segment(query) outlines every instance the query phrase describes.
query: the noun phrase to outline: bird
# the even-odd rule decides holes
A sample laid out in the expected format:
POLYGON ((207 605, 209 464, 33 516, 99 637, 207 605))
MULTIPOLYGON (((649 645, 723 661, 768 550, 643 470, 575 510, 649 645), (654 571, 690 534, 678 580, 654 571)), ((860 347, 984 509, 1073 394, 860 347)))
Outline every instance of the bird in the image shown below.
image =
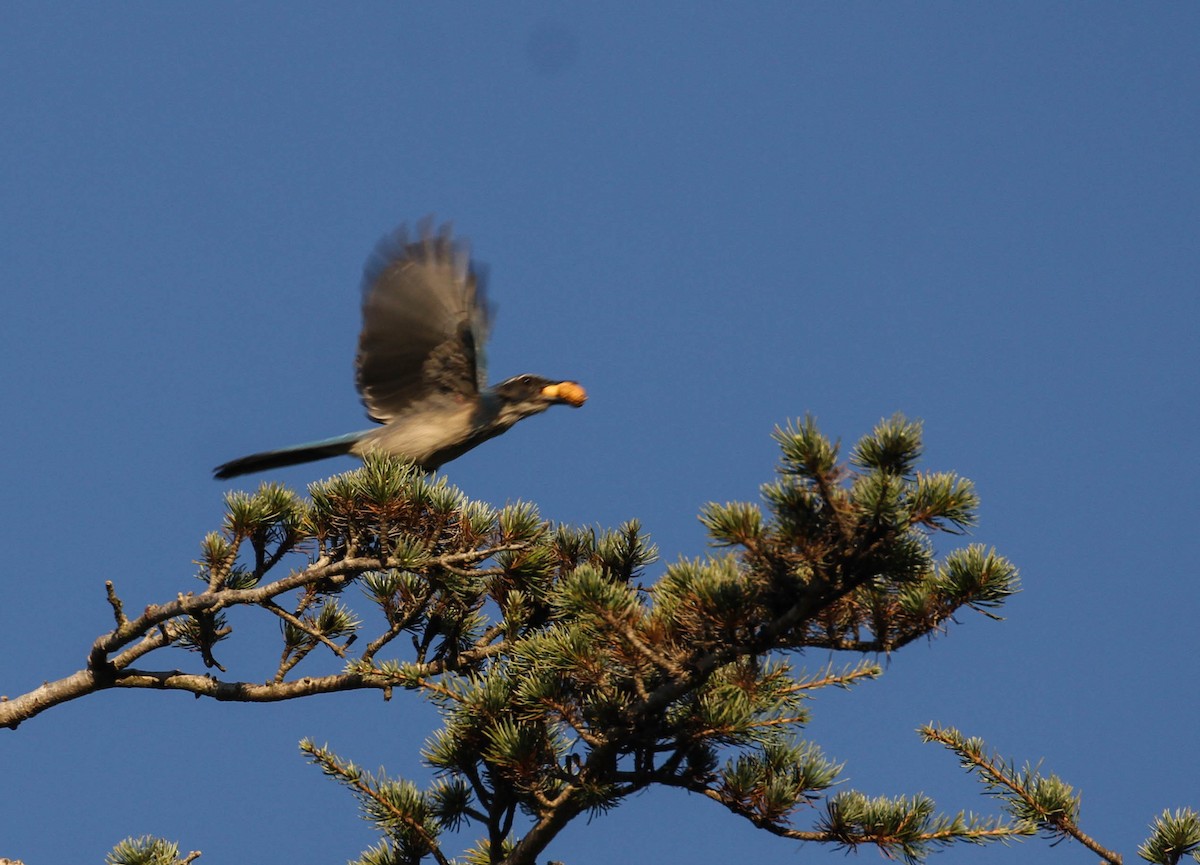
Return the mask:
POLYGON ((484 272, 471 260, 466 244, 455 239, 448 224, 435 231, 427 219, 412 239, 403 226, 380 241, 364 266, 361 328, 355 364, 356 387, 370 419, 382 426, 305 444, 256 453, 226 462, 212 470, 218 480, 349 454, 360 457, 372 451, 405 458, 429 473, 525 419, 559 404, 580 408, 588 397, 578 382, 521 374, 489 387, 484 351, 493 315, 486 296, 484 272))

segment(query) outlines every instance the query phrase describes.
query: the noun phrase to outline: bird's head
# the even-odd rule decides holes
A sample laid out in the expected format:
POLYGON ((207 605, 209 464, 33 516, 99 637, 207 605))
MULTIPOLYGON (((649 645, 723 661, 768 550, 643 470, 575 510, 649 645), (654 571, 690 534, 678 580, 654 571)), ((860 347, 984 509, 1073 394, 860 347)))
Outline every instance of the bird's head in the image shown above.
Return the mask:
POLYGON ((537 376, 525 374, 513 377, 501 382, 491 389, 491 394, 498 404, 498 413, 502 423, 507 426, 524 417, 544 411, 552 405, 563 404, 579 407, 583 405, 587 398, 586 392, 578 383, 571 381, 554 381, 537 376))

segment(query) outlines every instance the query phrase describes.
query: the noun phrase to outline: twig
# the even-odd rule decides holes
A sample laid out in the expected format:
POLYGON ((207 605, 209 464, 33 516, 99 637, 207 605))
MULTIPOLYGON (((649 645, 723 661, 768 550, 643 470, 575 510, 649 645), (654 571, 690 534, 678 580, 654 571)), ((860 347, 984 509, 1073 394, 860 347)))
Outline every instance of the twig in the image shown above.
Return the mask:
POLYGON ((285 610, 272 601, 266 601, 260 605, 290 624, 325 645, 339 657, 344 659, 346 657, 344 648, 333 642, 323 634, 311 628, 301 620, 285 610))
POLYGON ((129 622, 123 611, 123 605, 115 591, 114 585, 112 581, 106 581, 105 583, 107 598, 108 602, 112 608, 117 627, 122 627, 129 622))

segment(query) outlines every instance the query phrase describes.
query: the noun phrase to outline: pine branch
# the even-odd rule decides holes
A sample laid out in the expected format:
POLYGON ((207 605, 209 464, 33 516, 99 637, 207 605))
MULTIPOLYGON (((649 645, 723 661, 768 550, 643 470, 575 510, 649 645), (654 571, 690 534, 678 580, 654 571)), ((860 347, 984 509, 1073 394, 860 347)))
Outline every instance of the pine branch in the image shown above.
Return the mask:
MULTIPOLYGON (((179 859, 179 846, 164 839, 146 836, 138 838, 127 838, 118 843, 105 858, 106 865, 189 865, 201 856, 201 851, 193 851, 179 859)), ((0 859, 0 865, 11 862, 8 859, 0 859)), ((18 861, 10 865, 22 865, 18 861)))
MULTIPOLYGON (((289 625, 306 634, 314 640, 325 645, 337 656, 344 659, 346 655, 345 649, 349 646, 340 646, 318 631, 310 627, 300 619, 285 610, 272 601, 266 601, 258 605, 274 614, 289 625)), ((282 679, 282 675, 278 675, 277 679, 282 679)))
POLYGON ((785 690, 789 693, 816 690, 829 686, 847 688, 865 679, 876 679, 882 675, 882 669, 878 664, 870 663, 862 663, 857 667, 841 673, 833 673, 832 664, 826 667, 825 672, 815 678, 796 682, 785 690))
POLYGON ((1157 817, 1152 825, 1152 834, 1139 848, 1138 853, 1141 858, 1157 865, 1177 865, 1182 858, 1190 854, 1196 861, 1200 861, 1200 814, 1191 809, 1178 809, 1173 812, 1164 810, 1162 814, 1157 817))
POLYGON ((407 836, 412 835, 419 843, 412 852, 416 855, 415 861, 427 854, 432 856, 439 865, 451 865, 450 861, 442 852, 435 836, 426 825, 420 814, 413 812, 416 806, 425 811, 423 798, 409 785, 398 785, 383 777, 376 778, 362 771, 352 764, 342 762, 326 749, 317 747, 307 739, 300 746, 323 771, 353 791, 363 804, 364 808, 375 822, 384 827, 398 829, 398 841, 407 846, 414 846, 407 836))
POLYGON ((851 849, 863 845, 876 845, 890 858, 889 851, 896 850, 909 861, 920 861, 924 855, 904 855, 902 847, 915 850, 932 845, 943 845, 957 841, 981 843, 1019 839, 1029 833, 1018 827, 1001 825, 973 818, 957 823, 963 815, 933 830, 914 828, 924 822, 919 818, 912 817, 898 828, 848 828, 843 824, 838 827, 816 830, 798 830, 782 822, 766 818, 718 790, 694 784, 690 789, 715 801, 748 820, 757 827, 777 836, 799 841, 827 843, 851 849))
POLYGON ((924 740, 941 744, 959 756, 962 766, 969 772, 976 773, 989 792, 999 798, 1014 818, 1033 825, 1052 836, 1073 838, 1111 865, 1123 865, 1121 855, 1104 847, 1080 829, 1078 824, 1079 796, 1055 775, 1045 777, 1028 765, 1020 772, 1010 763, 986 752, 983 739, 967 738, 953 728, 940 728, 929 724, 918 729, 924 740))

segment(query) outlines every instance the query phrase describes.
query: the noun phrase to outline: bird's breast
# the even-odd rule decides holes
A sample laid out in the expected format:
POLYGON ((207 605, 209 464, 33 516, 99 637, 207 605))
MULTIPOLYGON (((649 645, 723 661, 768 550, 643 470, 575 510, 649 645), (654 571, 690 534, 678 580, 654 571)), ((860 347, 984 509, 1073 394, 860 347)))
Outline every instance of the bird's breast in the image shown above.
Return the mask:
POLYGON ((388 424, 367 434, 354 448, 354 454, 359 455, 369 451, 381 452, 411 460, 427 468, 435 468, 452 457, 447 454, 460 450, 462 444, 471 438, 475 428, 476 406, 470 403, 448 402, 438 404, 417 406, 413 410, 391 420, 388 424))

